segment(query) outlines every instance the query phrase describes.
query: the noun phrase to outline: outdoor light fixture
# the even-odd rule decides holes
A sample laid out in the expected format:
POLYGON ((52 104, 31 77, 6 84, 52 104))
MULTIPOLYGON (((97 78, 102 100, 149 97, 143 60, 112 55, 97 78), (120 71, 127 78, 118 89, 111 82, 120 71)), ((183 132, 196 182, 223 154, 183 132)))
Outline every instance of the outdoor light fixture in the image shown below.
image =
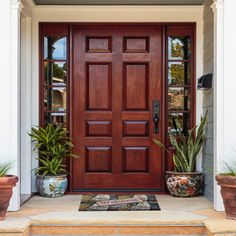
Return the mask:
POLYGON ((202 90, 211 89, 212 87, 212 80, 213 74, 211 73, 204 75, 199 78, 198 80, 197 89, 202 90))

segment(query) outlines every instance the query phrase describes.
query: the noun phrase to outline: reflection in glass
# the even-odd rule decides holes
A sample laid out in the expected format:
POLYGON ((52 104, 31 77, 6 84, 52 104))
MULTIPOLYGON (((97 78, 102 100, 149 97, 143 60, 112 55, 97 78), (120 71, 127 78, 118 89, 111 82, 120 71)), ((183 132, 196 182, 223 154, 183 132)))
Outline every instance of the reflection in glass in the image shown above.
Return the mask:
POLYGON ((45 75, 44 80, 46 85, 52 85, 63 86, 66 84, 67 74, 67 64, 64 62, 44 62, 44 71, 45 75))
POLYGON ((66 128, 67 124, 67 117, 66 113, 45 113, 45 118, 44 116, 45 122, 43 123, 47 124, 48 123, 52 123, 56 125, 58 125, 64 128, 66 128))
POLYGON ((174 134, 181 131, 186 135, 188 134, 189 124, 189 113, 169 113, 168 116, 168 132, 170 132, 174 134), (181 128, 181 130, 178 129, 176 123, 178 122, 180 124, 181 128))
POLYGON ((66 92, 66 88, 64 87, 54 87, 52 88, 45 88, 44 93, 44 104, 45 110, 47 110, 52 111, 50 110, 57 111, 66 111, 66 103, 67 99, 66 92))
POLYGON ((187 62, 169 62, 168 65, 168 84, 171 85, 188 85, 190 84, 191 74, 190 69, 191 71, 191 64, 187 62))
POLYGON ((183 88, 168 88, 168 110, 179 111, 183 111, 189 110, 190 106, 190 94, 189 89, 183 88))
POLYGON ((44 37, 44 59, 53 59, 62 60, 66 60, 66 55, 67 41, 66 37, 62 36, 48 36, 44 37))
POLYGON ((177 60, 190 59, 190 53, 191 49, 190 44, 191 46, 190 37, 187 36, 183 37, 173 37, 169 36, 168 39, 168 59, 171 60, 177 60))

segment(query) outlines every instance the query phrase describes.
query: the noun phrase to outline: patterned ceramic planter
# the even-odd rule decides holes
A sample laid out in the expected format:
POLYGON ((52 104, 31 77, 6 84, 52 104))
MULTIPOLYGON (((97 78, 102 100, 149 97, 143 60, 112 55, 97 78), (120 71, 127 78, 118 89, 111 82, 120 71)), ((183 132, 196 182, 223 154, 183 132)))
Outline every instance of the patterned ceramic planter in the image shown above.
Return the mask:
POLYGON ((189 172, 191 173, 185 172, 181 172, 167 171, 166 174, 166 181, 167 187, 169 191, 173 196, 180 197, 194 197, 201 193, 202 193, 202 189, 204 178, 203 173, 201 172, 189 172))
POLYGON ((36 183, 38 191, 41 196, 46 197, 52 198, 59 197, 63 196, 67 188, 68 183, 67 176, 65 175, 61 175, 59 176, 37 176, 36 183))

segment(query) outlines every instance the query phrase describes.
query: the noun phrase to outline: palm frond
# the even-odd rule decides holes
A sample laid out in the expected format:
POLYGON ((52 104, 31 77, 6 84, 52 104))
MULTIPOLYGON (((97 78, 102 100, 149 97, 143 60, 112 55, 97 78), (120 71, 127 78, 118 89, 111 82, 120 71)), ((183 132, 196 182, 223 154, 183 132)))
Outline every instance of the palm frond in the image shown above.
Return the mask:
POLYGON ((73 150, 74 144, 73 146, 72 139, 67 135, 70 133, 61 127, 57 126, 53 124, 48 124, 45 127, 33 126, 30 135, 32 139, 32 143, 34 143, 34 150, 39 152, 39 157, 38 159, 39 163, 39 167, 34 170, 35 174, 50 175, 55 175, 59 173, 66 173, 65 168, 63 164, 63 159, 71 157, 78 157, 78 155, 73 154, 73 150))

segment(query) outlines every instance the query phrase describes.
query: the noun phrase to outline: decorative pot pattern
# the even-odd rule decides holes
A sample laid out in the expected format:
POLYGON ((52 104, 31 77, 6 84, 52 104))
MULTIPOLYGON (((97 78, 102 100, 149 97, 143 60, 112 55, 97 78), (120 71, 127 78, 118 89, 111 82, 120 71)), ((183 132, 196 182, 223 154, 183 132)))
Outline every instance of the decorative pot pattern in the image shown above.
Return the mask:
POLYGON ((167 171, 166 174, 166 181, 167 187, 169 191, 173 196, 180 197, 194 197, 201 193, 202 193, 203 180, 204 180, 203 174, 200 172, 183 173, 181 172, 167 171))
POLYGON ((15 185, 16 187, 17 180, 18 182, 18 177, 16 176, 5 176, 0 178, 0 220, 3 220, 5 217, 9 204, 12 194, 13 191, 12 190, 15 185))
POLYGON ((217 183, 221 186, 221 193, 223 200, 226 214, 226 218, 236 220, 236 178, 235 176, 231 176, 217 175, 216 178, 217 183))
POLYGON ((41 196, 46 197, 52 198, 59 197, 63 196, 67 188, 68 182, 66 175, 62 175, 58 176, 37 176, 36 183, 38 191, 41 196))

